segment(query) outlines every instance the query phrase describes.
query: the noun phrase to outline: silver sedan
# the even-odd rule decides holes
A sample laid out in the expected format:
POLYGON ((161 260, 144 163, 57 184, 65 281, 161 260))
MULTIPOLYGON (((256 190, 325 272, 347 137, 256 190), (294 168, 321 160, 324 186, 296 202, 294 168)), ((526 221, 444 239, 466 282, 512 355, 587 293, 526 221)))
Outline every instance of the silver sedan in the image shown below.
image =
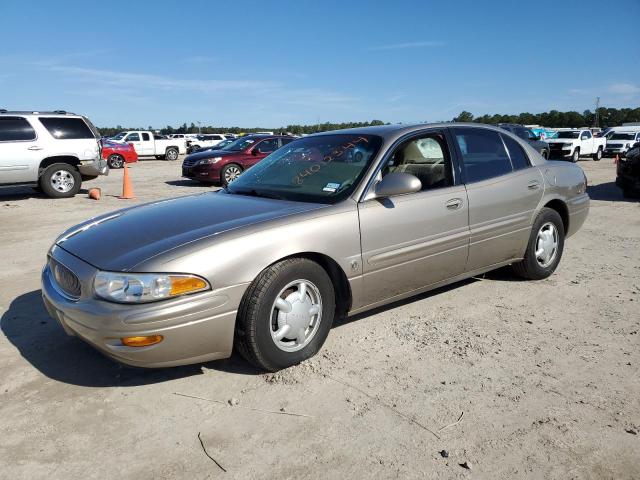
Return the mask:
POLYGON ((474 124, 440 124, 409 126, 393 125, 323 133, 299 139, 277 150, 221 191, 154 202, 94 218, 63 233, 51 248, 42 275, 42 292, 47 309, 70 335, 76 335, 114 359, 134 366, 159 367, 196 363, 230 356, 234 347, 253 364, 270 372, 293 365, 313 356, 321 348, 336 318, 354 314, 510 264, 517 275, 534 280, 549 277, 559 264, 566 239, 584 223, 589 207, 585 176, 579 165, 547 161, 528 145, 505 130, 474 124))

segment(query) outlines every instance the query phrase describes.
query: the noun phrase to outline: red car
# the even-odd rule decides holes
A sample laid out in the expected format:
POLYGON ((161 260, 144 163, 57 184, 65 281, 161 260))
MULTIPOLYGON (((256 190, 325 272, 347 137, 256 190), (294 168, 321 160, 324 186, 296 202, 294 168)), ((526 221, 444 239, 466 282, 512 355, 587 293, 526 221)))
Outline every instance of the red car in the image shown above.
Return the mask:
POLYGON ((133 146, 127 143, 114 142, 107 140, 102 140, 102 158, 107 160, 108 167, 114 169, 123 168, 125 163, 132 163, 137 162, 138 156, 133 146))
POLYGON ((205 183, 218 183, 226 185, 236 179, 243 171, 259 162, 268 155, 282 146, 296 139, 290 136, 268 135, 248 135, 239 138, 220 150, 207 150, 193 153, 184 158, 181 176, 205 183))

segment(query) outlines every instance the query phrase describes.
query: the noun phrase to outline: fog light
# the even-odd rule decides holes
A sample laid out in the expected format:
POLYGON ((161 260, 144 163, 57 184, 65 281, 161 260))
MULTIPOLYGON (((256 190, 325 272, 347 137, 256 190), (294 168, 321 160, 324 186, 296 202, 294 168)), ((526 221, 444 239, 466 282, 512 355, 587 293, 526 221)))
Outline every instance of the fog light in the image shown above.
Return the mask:
POLYGON ((152 345, 159 343, 163 340, 163 335, 151 335, 149 336, 138 336, 124 337, 120 339, 123 345, 131 347, 142 347, 152 345))

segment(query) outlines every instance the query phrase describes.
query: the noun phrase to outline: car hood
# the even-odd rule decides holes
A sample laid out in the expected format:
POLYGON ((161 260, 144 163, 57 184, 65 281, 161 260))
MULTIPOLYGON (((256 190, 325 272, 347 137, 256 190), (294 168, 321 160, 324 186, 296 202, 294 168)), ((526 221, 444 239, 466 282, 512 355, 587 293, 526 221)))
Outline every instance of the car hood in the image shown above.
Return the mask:
POLYGON ((285 201, 214 192, 165 200, 115 212, 95 218, 71 228, 55 241, 58 246, 99 269, 113 271, 131 271, 142 262, 163 253, 189 243, 227 231, 289 215, 322 208, 327 205, 285 201))
POLYGON ((549 138, 545 140, 545 142, 550 143, 572 143, 576 141, 577 139, 554 138, 553 138, 549 138))
POLYGON ((197 160, 216 157, 222 157, 240 154, 241 152, 237 151, 213 150, 202 150, 204 151, 199 151, 191 154, 185 157, 185 162, 187 159, 192 160, 197 160))

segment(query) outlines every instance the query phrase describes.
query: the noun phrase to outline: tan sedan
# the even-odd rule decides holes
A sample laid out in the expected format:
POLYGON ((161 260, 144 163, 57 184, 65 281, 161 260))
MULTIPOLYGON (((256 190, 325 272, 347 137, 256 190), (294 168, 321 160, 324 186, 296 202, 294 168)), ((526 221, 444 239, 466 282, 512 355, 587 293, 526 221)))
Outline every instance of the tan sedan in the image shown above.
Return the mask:
POLYGON ((144 367, 172 366, 229 357, 234 346, 252 363, 271 372, 309 359, 322 347, 335 318, 367 310, 509 264, 518 275, 533 280, 551 276, 561 260, 565 239, 580 229, 590 209, 585 177, 579 165, 547 161, 528 145, 505 130, 473 124, 406 125, 393 125, 323 133, 299 139, 274 152, 221 191, 161 201, 111 213, 76 226, 59 237, 51 249, 41 278, 45 306, 69 334, 78 336, 119 362, 144 367))

